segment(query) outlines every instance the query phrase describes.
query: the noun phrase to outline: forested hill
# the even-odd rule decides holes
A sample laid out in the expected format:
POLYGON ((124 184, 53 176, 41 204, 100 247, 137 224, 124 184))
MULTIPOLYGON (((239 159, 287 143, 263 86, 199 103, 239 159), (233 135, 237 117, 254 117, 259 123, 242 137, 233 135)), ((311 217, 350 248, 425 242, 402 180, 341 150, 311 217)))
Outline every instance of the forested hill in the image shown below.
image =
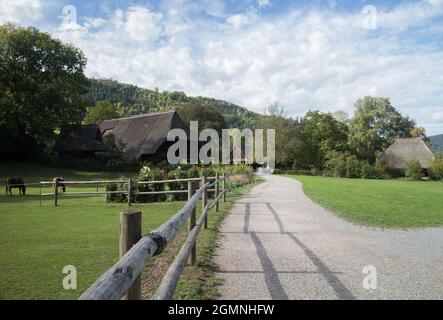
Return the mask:
POLYGON ((443 155, 443 134, 435 136, 428 138, 431 140, 432 146, 434 150, 435 151, 443 155))
POLYGON ((113 80, 103 80, 91 79, 91 85, 89 91, 85 96, 86 101, 90 107, 95 105, 96 101, 110 101, 108 102, 119 104, 124 113, 124 116, 128 116, 173 109, 178 110, 186 104, 193 101, 203 101, 218 109, 222 113, 229 128, 254 128, 259 115, 244 108, 234 104, 225 101, 203 97, 190 97, 182 92, 161 92, 157 90, 144 89, 133 85, 123 84, 113 80))

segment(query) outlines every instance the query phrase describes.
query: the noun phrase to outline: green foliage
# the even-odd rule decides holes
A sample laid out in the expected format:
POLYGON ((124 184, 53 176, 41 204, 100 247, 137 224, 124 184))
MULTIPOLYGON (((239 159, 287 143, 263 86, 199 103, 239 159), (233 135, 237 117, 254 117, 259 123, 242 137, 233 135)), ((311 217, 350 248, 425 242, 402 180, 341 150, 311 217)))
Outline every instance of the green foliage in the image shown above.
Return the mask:
POLYGON ((322 113, 318 111, 309 111, 302 120, 302 125, 304 148, 304 162, 305 166, 312 166, 318 168, 322 168, 327 154, 333 151, 344 152, 348 149, 347 143, 348 139, 348 128, 346 124, 336 120, 332 114, 326 113, 322 113))
POLYGON ((347 162, 348 158, 354 157, 348 154, 334 151, 327 155, 327 160, 325 164, 326 169, 332 176, 344 178, 347 174, 347 162))
POLYGON ((107 101, 97 101, 94 107, 88 108, 87 113, 83 122, 88 125, 91 124, 95 124, 99 125, 106 120, 120 118, 121 114, 118 107, 114 104, 107 101))
POLYGON ((376 178, 375 172, 375 168, 372 166, 366 161, 362 161, 361 164, 361 178, 366 179, 373 179, 375 176, 376 178))
MULTIPOLYGON (((253 168, 248 165, 231 165, 227 166, 221 165, 217 166, 213 165, 203 166, 181 165, 182 166, 165 167, 161 168, 153 166, 145 166, 139 171, 138 181, 150 181, 173 180, 199 178, 203 176, 210 177, 214 177, 217 173, 221 175, 224 174, 229 177, 228 186, 231 190, 242 186, 253 181, 253 168)), ((138 188, 138 192, 152 192, 176 190, 187 191, 188 187, 187 183, 179 182, 174 182, 165 184, 139 184, 138 188)), ((187 193, 177 193, 179 194, 159 195, 138 195, 134 198, 134 202, 143 203, 173 201, 187 201, 187 193)), ((127 202, 127 195, 112 194, 107 197, 107 202, 127 202)), ((112 184, 107 187, 107 191, 127 191, 127 184, 112 184)))
POLYGON ((264 129, 275 129, 275 141, 276 165, 279 168, 292 168, 303 162, 302 156, 303 141, 301 132, 297 120, 286 118, 282 115, 283 111, 273 112, 265 116, 261 116, 257 124, 257 128, 264 129))
POLYGON ((57 131, 81 122, 85 107, 81 97, 86 91, 88 81, 84 74, 86 59, 80 50, 57 40, 33 27, 25 28, 18 27, 12 24, 7 24, 0 27, 0 133, 8 135, 9 139, 2 139, 0 147, 10 154, 20 154, 27 153, 35 156, 34 152, 49 144, 55 140, 57 131))
POLYGON ((441 156, 440 156, 436 158, 430 167, 429 171, 430 177, 434 180, 443 180, 443 157, 441 156))
POLYGON ((366 161, 357 160, 356 156, 348 153, 341 153, 335 151, 328 154, 326 164, 327 173, 335 177, 348 178, 358 178, 371 179, 375 177, 375 168, 366 161))
POLYGON ((122 116, 129 116, 159 111, 163 111, 175 109, 179 110, 190 103, 195 103, 200 105, 205 104, 212 106, 222 114, 228 128, 254 128, 258 117, 258 114, 236 105, 225 101, 203 97, 188 97, 184 92, 161 92, 157 89, 153 90, 145 89, 135 86, 121 83, 111 80, 100 80, 92 79, 90 89, 84 97, 86 101, 89 105, 93 105, 98 101, 106 100, 113 104, 118 104, 122 111, 122 116))
POLYGON ((378 153, 383 151, 397 139, 402 138, 410 137, 411 131, 415 126, 415 122, 407 117, 402 116, 391 104, 389 99, 385 98, 366 97, 355 102, 356 111, 349 125, 349 142, 352 152, 360 158, 367 160, 372 163, 374 162, 378 153))
POLYGON ((412 161, 408 163, 405 170, 405 176, 413 180, 421 180, 424 176, 423 169, 418 161, 412 161))
POLYGON ((443 134, 440 135, 429 137, 431 144, 433 150, 437 153, 443 156, 443 134))
POLYGON ((186 104, 179 112, 180 117, 181 117, 188 126, 191 121, 199 121, 199 130, 202 131, 206 129, 213 129, 220 133, 226 128, 226 125, 223 117, 219 111, 205 102, 200 102, 194 101, 186 104))

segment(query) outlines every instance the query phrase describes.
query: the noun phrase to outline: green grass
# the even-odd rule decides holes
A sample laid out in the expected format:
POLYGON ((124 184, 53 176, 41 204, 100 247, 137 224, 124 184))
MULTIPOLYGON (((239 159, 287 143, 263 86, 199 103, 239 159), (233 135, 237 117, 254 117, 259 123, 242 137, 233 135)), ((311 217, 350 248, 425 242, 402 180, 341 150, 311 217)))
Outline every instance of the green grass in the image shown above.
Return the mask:
MULTIPOLYGON (((62 196, 59 201, 59 207, 54 207, 52 197, 45 198, 40 206, 40 191, 37 187, 28 188, 26 197, 18 196, 18 190, 13 190, 14 197, 0 196, 0 299, 76 299, 104 272, 118 260, 119 222, 119 213, 129 208, 124 204, 106 204, 103 196, 62 196), (65 265, 74 265, 78 272, 78 289, 74 291, 67 291, 62 288, 62 281, 65 276, 62 272, 65 265)), ((62 176, 66 179, 79 180, 112 179, 137 175, 133 173, 117 172, 91 172, 52 168, 25 163, 0 162, 0 178, 4 179, 9 176, 19 176, 24 178, 26 183, 33 183, 42 180, 50 180, 55 176, 62 176)), ((136 204, 130 209, 140 209, 143 214, 143 232, 147 233, 157 228, 181 208, 185 202, 172 202, 174 203, 136 204)), ((220 215, 210 215, 211 228, 203 233, 198 267, 207 272, 202 265, 208 263, 208 256, 215 244, 216 234, 215 226, 230 207, 232 200, 247 189, 241 189, 236 193, 231 194, 220 215)), ((78 191, 97 190, 93 187, 69 187, 69 191, 78 191)), ((197 281, 201 288, 212 288, 212 295, 215 289, 206 281, 197 281)), ((179 288, 178 294, 193 291, 186 285, 179 288)), ((184 279, 190 279, 189 285, 194 288, 196 282, 185 275, 184 279)), ((51 192, 50 188, 42 191, 51 192)), ((207 275, 211 279, 210 271, 207 275)))
POLYGON ((290 176, 302 182, 304 191, 310 198, 324 207, 334 212, 339 216, 353 223, 370 226, 399 229, 443 226, 443 183, 401 180, 372 180, 301 176, 290 176))

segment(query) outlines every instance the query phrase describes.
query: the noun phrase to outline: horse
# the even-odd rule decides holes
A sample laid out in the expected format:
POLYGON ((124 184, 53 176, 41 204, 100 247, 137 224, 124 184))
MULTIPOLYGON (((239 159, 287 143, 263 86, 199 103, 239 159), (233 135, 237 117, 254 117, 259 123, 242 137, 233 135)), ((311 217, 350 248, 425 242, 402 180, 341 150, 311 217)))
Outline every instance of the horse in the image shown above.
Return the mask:
POLYGON ((64 194, 66 191, 66 185, 64 183, 65 179, 62 177, 57 177, 54 179, 57 183, 58 188, 62 188, 61 189, 64 194))
POLYGON ((21 195, 25 196, 26 192, 26 186, 24 181, 23 178, 9 178, 5 180, 6 190, 6 196, 10 195, 12 198, 12 189, 17 188, 19 189, 19 195, 21 195))

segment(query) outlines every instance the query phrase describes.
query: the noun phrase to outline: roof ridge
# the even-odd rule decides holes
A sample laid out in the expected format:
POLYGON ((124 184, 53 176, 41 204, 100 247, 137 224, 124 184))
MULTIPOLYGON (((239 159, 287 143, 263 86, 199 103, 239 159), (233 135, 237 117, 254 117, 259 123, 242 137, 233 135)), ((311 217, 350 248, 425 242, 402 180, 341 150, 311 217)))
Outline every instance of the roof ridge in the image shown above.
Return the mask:
POLYGON ((106 120, 102 123, 119 120, 124 120, 141 118, 153 116, 158 115, 173 113, 175 113, 178 111, 175 109, 173 110, 166 111, 162 111, 156 112, 143 114, 127 117, 112 119, 106 120))

